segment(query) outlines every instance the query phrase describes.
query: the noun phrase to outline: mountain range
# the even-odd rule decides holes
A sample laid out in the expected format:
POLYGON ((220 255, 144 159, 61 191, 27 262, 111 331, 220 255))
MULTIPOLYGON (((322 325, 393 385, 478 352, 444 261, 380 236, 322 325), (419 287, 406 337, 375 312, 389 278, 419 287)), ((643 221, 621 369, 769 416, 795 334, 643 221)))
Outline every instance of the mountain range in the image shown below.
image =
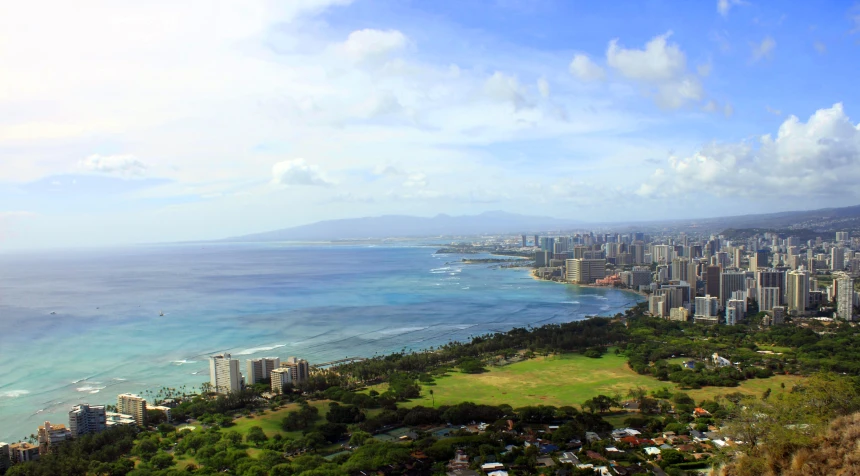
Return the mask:
POLYGON ((787 231, 800 230, 807 232, 860 231, 860 205, 848 207, 700 219, 640 222, 634 224, 612 223, 595 224, 575 220, 523 215, 497 211, 486 212, 476 215, 453 216, 442 214, 431 217, 421 217, 405 215, 388 215, 373 217, 327 220, 305 225, 230 238, 221 241, 256 242, 289 241, 315 241, 454 236, 470 236, 486 234, 531 234, 537 232, 557 232, 588 228, 599 228, 609 230, 636 229, 643 231, 651 229, 671 229, 704 233, 718 233, 726 229, 746 229, 787 231))

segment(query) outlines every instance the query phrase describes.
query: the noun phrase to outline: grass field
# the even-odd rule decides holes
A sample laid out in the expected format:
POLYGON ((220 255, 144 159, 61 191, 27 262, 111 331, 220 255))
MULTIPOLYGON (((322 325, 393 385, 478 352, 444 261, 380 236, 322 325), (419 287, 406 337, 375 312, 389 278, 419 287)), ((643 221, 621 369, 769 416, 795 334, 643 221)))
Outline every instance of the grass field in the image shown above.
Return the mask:
MULTIPOLYGON (((266 410, 265 414, 261 415, 258 414, 247 417, 242 417, 234 420, 234 425, 225 429, 236 431, 244 436, 252 426, 257 426, 261 427, 267 436, 271 437, 278 433, 285 437, 297 438, 302 436, 302 431, 288 432, 281 430, 280 424, 287 413, 298 409, 298 404, 289 404, 274 411, 266 410)), ((326 400, 310 401, 310 405, 318 408, 319 413, 316 424, 325 422, 325 416, 328 411, 330 401, 326 400)))
MULTIPOLYGON (((629 389, 639 386, 652 391, 666 386, 671 392, 679 390, 674 384, 638 374, 628 368, 625 357, 608 353, 601 358, 594 359, 575 354, 538 358, 498 368, 491 368, 489 372, 477 375, 456 373, 436 379, 435 384, 422 387, 422 396, 409 402, 404 406, 431 406, 434 398, 436 406, 467 401, 486 404, 509 404, 515 408, 528 405, 577 405, 599 394, 610 395, 617 393, 625 396, 629 389), (435 392, 432 398, 429 393, 430 388, 435 392)), ((750 394, 760 394, 768 388, 778 391, 782 382, 788 389, 801 378, 791 376, 776 376, 769 379, 745 381, 741 386, 732 388, 710 387, 698 390, 684 390, 697 401, 713 398, 717 395, 735 392, 750 394)))

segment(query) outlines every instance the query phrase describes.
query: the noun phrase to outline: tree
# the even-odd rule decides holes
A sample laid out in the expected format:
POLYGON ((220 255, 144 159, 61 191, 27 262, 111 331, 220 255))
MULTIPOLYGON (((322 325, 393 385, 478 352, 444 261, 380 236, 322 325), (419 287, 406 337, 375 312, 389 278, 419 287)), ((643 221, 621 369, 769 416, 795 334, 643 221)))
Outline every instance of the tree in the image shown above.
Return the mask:
POLYGON ((434 390, 432 389, 430 389, 429 392, 430 395, 432 400, 432 405, 435 409, 435 401, 434 390))
POLYGON ((153 467, 159 470, 166 469, 174 465, 174 459, 172 455, 164 452, 159 452, 151 458, 149 462, 153 467))
POLYGON ((257 426, 251 426, 248 431, 245 438, 246 442, 253 444, 257 446, 267 441, 268 439, 261 427, 257 426))
POLYGON ((370 433, 359 430, 354 432, 353 432, 350 438, 349 443, 350 446, 360 446, 364 444, 367 440, 372 438, 372 435, 370 433))

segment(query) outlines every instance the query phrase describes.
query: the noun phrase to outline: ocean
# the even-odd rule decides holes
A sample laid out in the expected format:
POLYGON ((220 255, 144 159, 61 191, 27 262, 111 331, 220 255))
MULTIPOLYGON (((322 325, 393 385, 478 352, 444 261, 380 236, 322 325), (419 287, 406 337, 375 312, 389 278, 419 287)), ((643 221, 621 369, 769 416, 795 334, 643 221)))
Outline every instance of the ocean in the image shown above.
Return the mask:
POLYGON ((127 392, 145 394, 166 387, 197 388, 208 379, 207 356, 226 351, 241 360, 264 356, 298 356, 317 363, 353 356, 366 357, 404 350, 418 350, 488 332, 582 319, 591 315, 613 315, 642 300, 637 294, 613 289, 586 288, 533 280, 527 268, 501 269, 495 264, 462 264, 461 258, 490 258, 486 255, 434 254, 437 247, 418 244, 217 244, 207 243, 86 250, 0 254, 0 441, 13 442, 32 434, 45 421, 68 424, 67 411, 77 403, 115 404, 117 394, 127 392))

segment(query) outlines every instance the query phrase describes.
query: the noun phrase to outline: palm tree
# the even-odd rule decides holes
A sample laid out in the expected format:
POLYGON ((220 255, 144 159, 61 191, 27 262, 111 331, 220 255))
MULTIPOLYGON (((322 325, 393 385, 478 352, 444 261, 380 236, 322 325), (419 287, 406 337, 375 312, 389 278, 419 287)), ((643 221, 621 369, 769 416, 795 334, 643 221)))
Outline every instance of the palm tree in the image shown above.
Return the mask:
POLYGON ((429 391, 430 396, 431 396, 433 408, 435 408, 435 400, 434 391, 435 390, 431 389, 429 391))

